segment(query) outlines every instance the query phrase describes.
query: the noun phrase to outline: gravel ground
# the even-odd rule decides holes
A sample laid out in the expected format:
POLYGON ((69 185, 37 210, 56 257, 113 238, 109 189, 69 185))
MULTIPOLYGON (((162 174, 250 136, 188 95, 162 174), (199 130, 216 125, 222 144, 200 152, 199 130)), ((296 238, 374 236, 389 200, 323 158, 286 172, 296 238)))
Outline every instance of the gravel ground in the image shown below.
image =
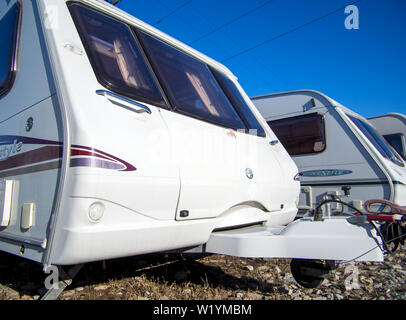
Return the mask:
MULTIPOLYGON (((297 284, 290 272, 290 259, 244 259, 219 255, 212 255, 191 259, 187 256, 176 254, 158 254, 99 262, 86 264, 75 278, 73 282, 58 299, 63 300, 191 300, 395 300, 406 300, 406 264, 405 245, 394 254, 387 257, 384 263, 356 262, 340 264, 334 273, 317 288, 313 289, 304 288, 297 284)), ((45 277, 40 265, 5 253, 0 253, 0 300, 26 300, 39 299, 44 292, 43 285, 45 277)))

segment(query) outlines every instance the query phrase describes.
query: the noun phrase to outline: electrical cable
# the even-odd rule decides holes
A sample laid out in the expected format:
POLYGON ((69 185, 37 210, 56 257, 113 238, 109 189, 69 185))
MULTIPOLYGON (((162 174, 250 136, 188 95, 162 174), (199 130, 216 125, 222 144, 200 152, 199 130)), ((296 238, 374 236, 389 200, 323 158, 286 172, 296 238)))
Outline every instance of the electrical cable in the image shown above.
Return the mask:
POLYGON ((243 14, 221 25, 209 32, 192 41, 190 44, 192 44, 201 40, 212 34, 213 34, 231 24, 254 12, 267 5, 273 1, 274 0, 268 0, 260 5, 252 9, 251 9, 243 14))
MULTIPOLYGON (((257 58, 253 57, 254 62, 261 66, 262 69, 265 69, 274 76, 274 78, 288 86, 288 84, 285 79, 281 79, 278 75, 265 64, 258 60, 257 58)), ((185 19, 180 15, 175 12, 175 16, 186 25, 197 33, 201 36, 203 36, 202 32, 192 24, 191 24, 185 19)), ((211 24, 215 27, 217 26, 200 12, 192 5, 191 8, 193 10, 201 17, 211 24)), ((259 74, 257 72, 253 71, 256 75, 262 81, 272 87, 273 85, 267 78, 263 77, 259 74)), ((222 50, 225 54, 227 49, 223 46, 214 41, 210 38, 206 39, 218 48, 220 45, 222 50)), ((169 10, 173 10, 164 3, 160 0, 155 0, 161 5, 169 10)), ((241 44, 228 35, 225 35, 235 44, 239 46, 241 44)), ((231 55, 231 52, 226 53, 231 55)))
POLYGON ((153 24, 155 27, 158 23, 159 24, 164 20, 172 15, 184 7, 190 4, 193 0, 188 0, 179 6, 174 9, 166 15, 158 20, 154 23, 153 24))
POLYGON ((349 5, 353 5, 357 3, 362 1, 363 0, 358 0, 356 1, 355 1, 328 13, 324 14, 324 15, 317 18, 311 20, 303 24, 289 30, 271 38, 261 42, 258 44, 246 49, 239 52, 225 59, 221 60, 221 62, 224 62, 230 60, 255 49, 271 42, 280 38, 296 31, 316 22, 325 18, 344 9, 349 5))
MULTIPOLYGON (((368 214, 363 213, 357 208, 343 201, 335 199, 328 199, 323 201, 315 208, 314 215, 315 219, 321 219, 322 216, 321 207, 326 204, 331 202, 338 203, 339 203, 348 207, 356 212, 360 213, 361 215, 368 216, 368 214)), ((384 246, 384 248, 388 253, 392 253, 395 251, 389 249, 388 243, 393 242, 394 240, 399 238, 402 242, 405 237, 406 237, 406 233, 390 239, 385 239, 385 238, 381 231, 375 224, 373 221, 369 221, 369 222, 373 228, 374 228, 381 239, 384 246)), ((355 214, 347 213, 354 216, 355 216, 355 214)), ((397 246, 395 243, 395 250, 397 246)), ((380 250, 384 251, 381 247, 380 250)))
MULTIPOLYGON (((396 251, 397 245, 395 246, 394 250, 390 250, 388 244, 395 241, 399 239, 399 242, 403 243, 403 241, 406 237, 406 232, 396 237, 390 239, 386 239, 378 227, 374 223, 373 221, 368 221, 376 231, 381 239, 384 248, 381 248, 379 243, 374 247, 358 256, 352 259, 344 261, 337 263, 337 265, 351 262, 365 255, 379 247, 379 248, 383 253, 392 254, 396 251)), ((327 203, 332 202, 339 203, 348 207, 356 212, 360 213, 362 215, 369 215, 364 213, 363 213, 357 208, 343 201, 336 199, 328 199, 323 201, 316 207, 315 212, 315 218, 316 214, 320 216, 320 212, 321 207, 327 203)), ((356 214, 347 213, 353 216, 356 214)))

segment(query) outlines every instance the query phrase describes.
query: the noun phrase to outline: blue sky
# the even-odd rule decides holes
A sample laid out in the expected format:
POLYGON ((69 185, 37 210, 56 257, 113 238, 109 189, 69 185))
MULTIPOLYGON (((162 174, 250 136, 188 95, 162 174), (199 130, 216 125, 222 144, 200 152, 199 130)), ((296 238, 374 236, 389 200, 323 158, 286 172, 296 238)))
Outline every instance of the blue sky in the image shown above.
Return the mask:
POLYGON ((406 113, 406 103, 404 97, 406 90, 406 0, 361 0, 355 4, 359 11, 359 30, 345 28, 344 22, 348 15, 344 11, 344 7, 356 0, 198 0, 122 0, 118 7, 224 64, 238 77, 241 84, 249 96, 299 89, 312 89, 320 91, 366 117, 389 112, 406 113), (255 49, 243 52, 257 45, 255 49), (317 19, 335 11, 324 18, 317 19))

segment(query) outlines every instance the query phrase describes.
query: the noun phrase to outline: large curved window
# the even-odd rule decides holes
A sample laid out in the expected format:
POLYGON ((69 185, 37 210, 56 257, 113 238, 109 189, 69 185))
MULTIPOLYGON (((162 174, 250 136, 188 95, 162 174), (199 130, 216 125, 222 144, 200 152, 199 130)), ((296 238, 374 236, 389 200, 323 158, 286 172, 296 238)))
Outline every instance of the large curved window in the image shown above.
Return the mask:
POLYGON ((0 40, 0 96, 6 93, 11 87, 14 78, 14 74, 16 70, 16 62, 15 64, 17 42, 18 34, 18 28, 20 12, 20 5, 17 1, 13 6, 11 6, 8 10, 0 19, 0 29, 1 33, 0 40))
POLYGON ((264 137, 265 133, 233 81, 209 66, 204 62, 169 44, 106 14, 76 2, 68 2, 68 6, 95 74, 100 84, 111 90, 134 99, 144 101, 160 107, 165 107, 179 113, 227 128, 238 130, 264 137))
POLYGON ((96 75, 99 82, 107 88, 111 90, 137 100, 153 104, 159 106, 166 107, 166 103, 141 51, 130 27, 124 23, 113 18, 77 3, 68 3, 69 8, 78 29, 87 53, 96 75))
POLYGON ((373 145, 383 157, 390 160, 400 166, 404 166, 403 162, 397 154, 393 152, 390 147, 384 139, 375 131, 373 127, 366 122, 353 116, 347 115, 350 119, 356 126, 373 145))
POLYGON ((137 30, 138 35, 162 84, 175 111, 206 121, 230 128, 235 129, 246 129, 244 124, 213 75, 210 69, 206 64, 175 48, 141 31, 137 30))
POLYGON ((211 67, 212 74, 213 73, 223 90, 226 95, 238 113, 245 124, 246 128, 246 132, 252 134, 263 137, 265 136, 265 132, 257 120, 238 89, 231 79, 222 74, 218 71, 211 67))
POLYGON ((385 135, 383 136, 388 143, 397 151, 400 156, 402 156, 403 160, 406 160, 406 142, 405 137, 403 134, 399 133, 395 134, 393 134, 385 135))

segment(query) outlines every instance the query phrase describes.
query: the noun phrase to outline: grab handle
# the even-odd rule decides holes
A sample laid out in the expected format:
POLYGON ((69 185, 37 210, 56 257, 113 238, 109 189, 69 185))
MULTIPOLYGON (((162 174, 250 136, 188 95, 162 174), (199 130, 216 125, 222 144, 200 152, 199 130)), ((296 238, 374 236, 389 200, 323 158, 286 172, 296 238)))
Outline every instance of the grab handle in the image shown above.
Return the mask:
POLYGON ((139 113, 145 113, 152 114, 151 109, 143 104, 140 103, 133 100, 107 90, 96 90, 96 94, 104 96, 107 98, 111 97, 115 99, 121 100, 127 103, 134 105, 139 108, 142 108, 140 109, 133 109, 134 112, 139 113))

